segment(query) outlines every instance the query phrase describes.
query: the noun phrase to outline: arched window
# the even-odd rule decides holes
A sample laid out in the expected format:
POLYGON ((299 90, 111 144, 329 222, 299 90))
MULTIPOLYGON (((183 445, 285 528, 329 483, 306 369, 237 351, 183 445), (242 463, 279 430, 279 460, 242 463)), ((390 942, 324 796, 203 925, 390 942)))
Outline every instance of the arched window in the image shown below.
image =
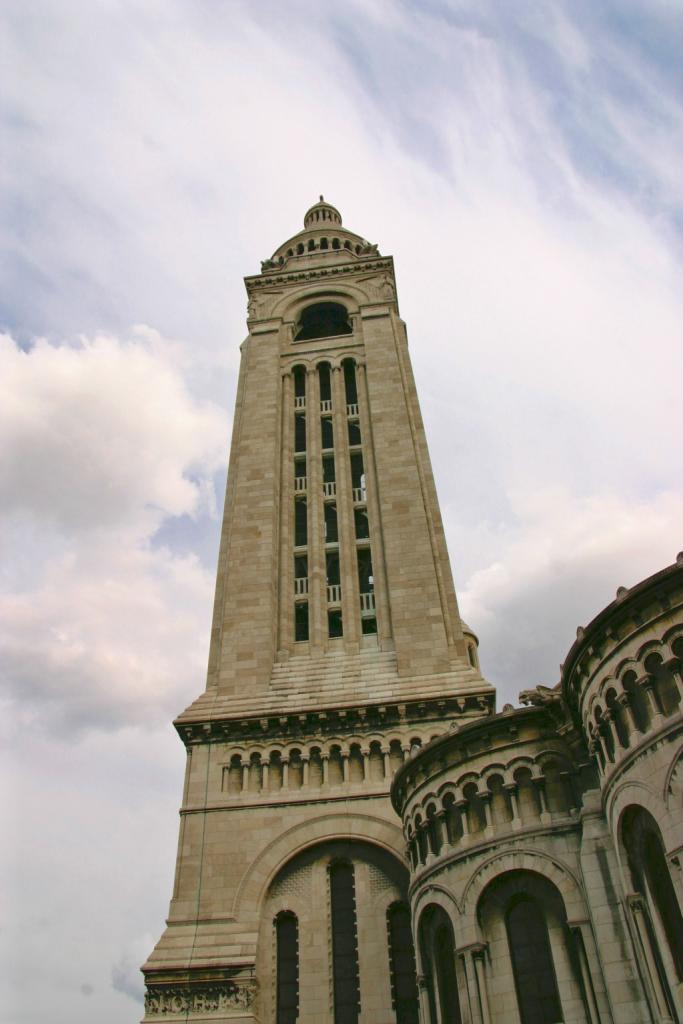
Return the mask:
POLYGON ((458 996, 455 963, 455 951, 452 927, 447 915, 441 907, 431 906, 424 911, 420 920, 419 937, 422 972, 426 979, 429 1005, 429 1024, 461 1024, 460 1006, 458 996))
POLYGON ((396 1024, 418 1024, 418 995, 416 981, 416 969, 409 908, 404 902, 397 902, 390 905, 387 911, 387 920, 392 997, 392 1004, 396 1014, 396 1024))
POLYGON ((622 820, 622 835, 635 888, 648 899, 652 916, 659 919, 678 982, 683 981, 683 919, 664 850, 659 829, 653 817, 641 807, 632 807, 627 809, 622 820))
POLYGON ((354 870, 352 864, 346 861, 333 862, 329 869, 330 879, 334 1008, 334 1024, 357 1024, 360 1011, 360 999, 354 870))
POLYGON ((331 302, 322 302, 310 306, 303 310, 295 340, 299 341, 351 334, 352 328, 346 308, 339 303, 331 302))
POLYGON ((298 1019, 299 999, 299 969, 298 924, 296 915, 289 911, 282 911, 275 919, 276 943, 276 1024, 296 1024, 298 1019))
POLYGON ((555 1024, 563 1019, 546 922, 541 908, 536 900, 524 895, 513 898, 506 915, 506 927, 521 1020, 522 1024, 555 1024))

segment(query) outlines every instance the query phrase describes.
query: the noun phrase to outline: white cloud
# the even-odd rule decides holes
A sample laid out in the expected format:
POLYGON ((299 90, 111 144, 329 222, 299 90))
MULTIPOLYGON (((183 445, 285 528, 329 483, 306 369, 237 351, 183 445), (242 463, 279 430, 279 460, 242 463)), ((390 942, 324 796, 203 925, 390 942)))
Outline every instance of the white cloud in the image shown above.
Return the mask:
POLYGON ((631 586, 674 561, 683 544, 683 493, 669 492, 636 503, 608 493, 581 499, 560 488, 510 496, 514 520, 496 535, 485 529, 475 541, 481 563, 459 594, 461 610, 467 621, 476 623, 485 673, 499 688, 499 701, 516 700, 519 690, 540 683, 553 686, 559 679, 559 666, 575 638, 576 626, 584 625, 615 597, 617 586, 631 586))
POLYGON ((41 340, 24 352, 7 336, 0 338, 0 485, 3 497, 0 505, 6 548, 0 594, 0 641, 7 691, 16 703, 14 718, 68 731, 93 726, 109 729, 141 719, 152 727, 169 718, 202 684, 208 638, 208 623, 213 577, 193 555, 180 555, 150 542, 166 518, 199 513, 226 448, 226 420, 221 410, 192 396, 182 376, 184 351, 149 328, 137 328, 128 340, 102 336, 71 346, 55 346, 41 340))

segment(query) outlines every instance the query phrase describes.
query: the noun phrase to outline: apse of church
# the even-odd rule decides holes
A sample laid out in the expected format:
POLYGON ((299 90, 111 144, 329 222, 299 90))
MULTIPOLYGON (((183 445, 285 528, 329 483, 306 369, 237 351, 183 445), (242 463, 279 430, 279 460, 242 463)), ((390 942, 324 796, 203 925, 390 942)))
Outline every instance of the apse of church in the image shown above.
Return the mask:
POLYGON ((219 559, 207 689, 174 723, 188 751, 176 875, 166 930, 144 968, 147 983, 146 1020, 173 1019, 354 1024, 418 1021, 418 994, 408 898, 408 872, 402 828, 388 798, 392 777, 411 752, 450 727, 494 712, 494 691, 479 673, 475 636, 460 619, 390 257, 344 227, 338 211, 322 199, 305 214, 304 230, 279 247, 257 276, 247 277, 249 335, 243 343, 219 559))

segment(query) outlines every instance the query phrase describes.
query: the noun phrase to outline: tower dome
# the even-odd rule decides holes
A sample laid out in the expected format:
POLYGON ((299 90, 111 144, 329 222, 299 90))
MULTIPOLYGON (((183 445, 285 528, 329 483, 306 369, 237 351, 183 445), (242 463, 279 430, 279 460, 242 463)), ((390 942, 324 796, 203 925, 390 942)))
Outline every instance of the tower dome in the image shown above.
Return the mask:
POLYGON ((304 225, 305 229, 310 229, 326 222, 341 226, 342 220, 340 213, 335 207, 325 201, 323 196, 320 195, 319 202, 310 207, 306 213, 304 219, 304 225))

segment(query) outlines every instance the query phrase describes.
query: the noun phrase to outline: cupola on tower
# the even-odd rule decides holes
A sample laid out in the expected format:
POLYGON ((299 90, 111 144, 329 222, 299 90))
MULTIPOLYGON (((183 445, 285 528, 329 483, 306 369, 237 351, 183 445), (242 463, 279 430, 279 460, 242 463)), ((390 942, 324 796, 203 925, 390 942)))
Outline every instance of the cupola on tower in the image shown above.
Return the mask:
POLYGON ((188 752, 176 875, 166 930, 144 967, 147 985, 146 1021, 189 1020, 348 1024, 417 1022, 417 993, 407 897, 408 870, 401 824, 388 799, 392 777, 410 753, 453 726, 492 713, 495 693, 479 671, 476 636, 460 620, 403 322, 400 318, 392 258, 344 226, 338 209, 321 199, 305 213, 304 229, 277 248, 258 274, 246 278, 249 334, 243 343, 219 559, 206 691, 174 722, 188 752))

